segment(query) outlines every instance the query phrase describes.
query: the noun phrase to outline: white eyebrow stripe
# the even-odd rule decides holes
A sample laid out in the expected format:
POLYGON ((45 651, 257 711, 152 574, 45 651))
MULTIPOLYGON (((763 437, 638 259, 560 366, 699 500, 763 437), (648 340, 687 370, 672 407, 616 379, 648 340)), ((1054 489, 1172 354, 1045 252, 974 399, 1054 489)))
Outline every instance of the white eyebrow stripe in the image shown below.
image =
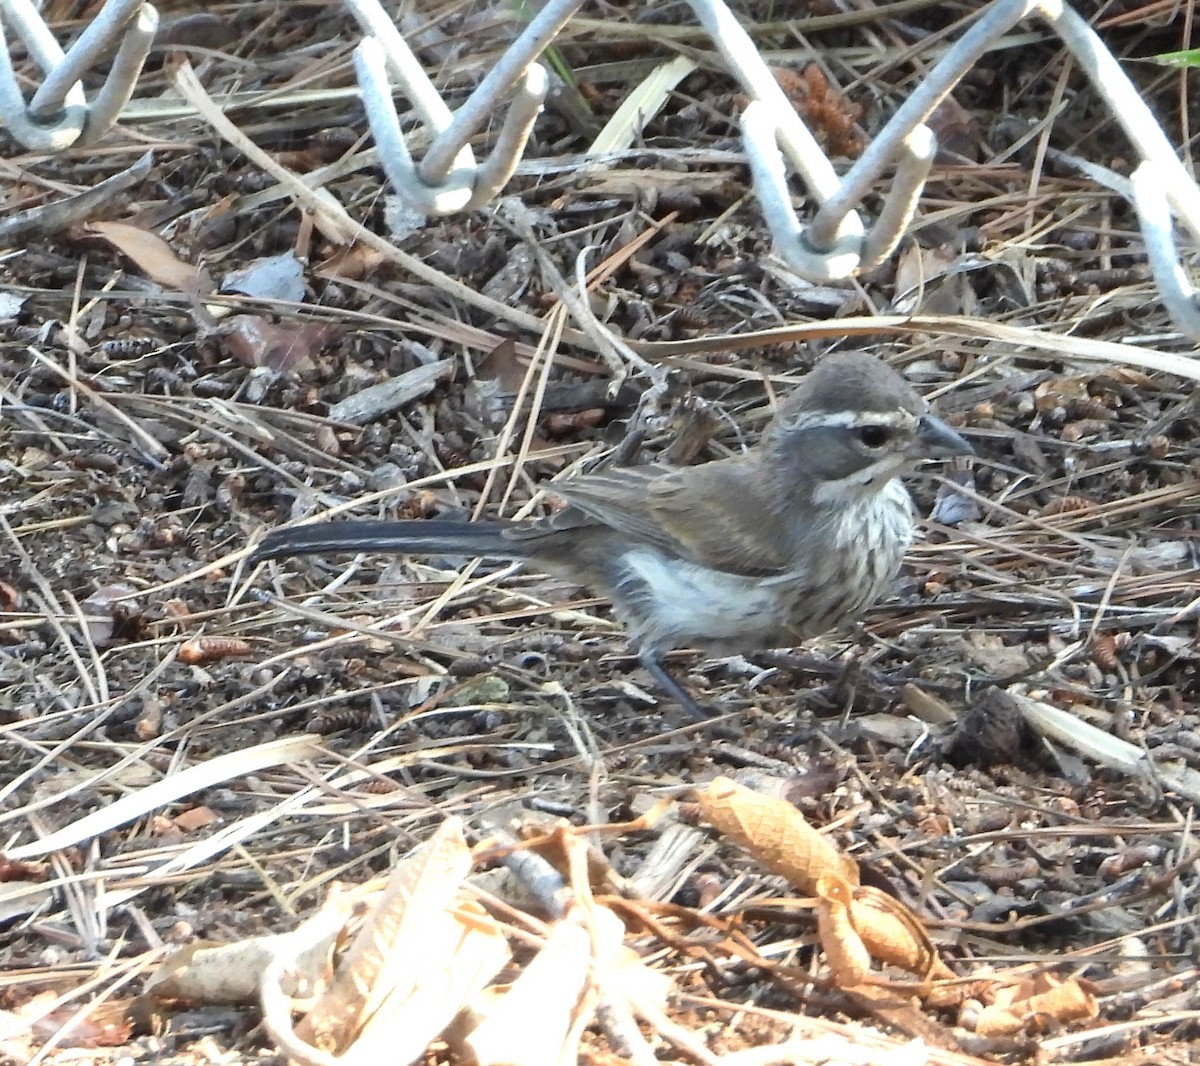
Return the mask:
POLYGON ((919 421, 918 417, 906 411, 874 412, 845 410, 834 412, 812 412, 786 424, 789 430, 804 430, 814 428, 843 428, 867 426, 883 426, 891 428, 912 428, 919 421))

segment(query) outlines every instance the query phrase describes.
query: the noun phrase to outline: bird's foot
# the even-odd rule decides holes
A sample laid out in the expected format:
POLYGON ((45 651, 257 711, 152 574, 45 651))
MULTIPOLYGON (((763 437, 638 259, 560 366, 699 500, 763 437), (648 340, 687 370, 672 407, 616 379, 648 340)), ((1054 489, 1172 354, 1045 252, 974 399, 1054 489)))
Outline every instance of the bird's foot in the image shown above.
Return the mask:
POLYGON ((765 681, 778 673, 778 668, 774 666, 764 666, 746 659, 742 654, 727 657, 708 659, 709 664, 723 668, 735 677, 748 678, 744 683, 746 687, 752 691, 756 689, 765 681))
POLYGON ((643 652, 639 656, 642 665, 662 689, 679 703, 687 715, 697 721, 705 721, 713 717, 714 713, 700 705, 665 668, 658 654, 643 652))

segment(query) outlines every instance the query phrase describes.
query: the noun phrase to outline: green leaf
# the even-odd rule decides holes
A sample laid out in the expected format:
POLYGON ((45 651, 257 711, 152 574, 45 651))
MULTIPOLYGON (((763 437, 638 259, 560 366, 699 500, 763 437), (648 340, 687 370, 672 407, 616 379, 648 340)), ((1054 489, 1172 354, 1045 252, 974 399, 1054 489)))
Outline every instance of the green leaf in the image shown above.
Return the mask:
POLYGON ((1200 48, 1194 48, 1180 51, 1163 53, 1149 58, 1153 61, 1165 66, 1184 67, 1200 67, 1200 48))

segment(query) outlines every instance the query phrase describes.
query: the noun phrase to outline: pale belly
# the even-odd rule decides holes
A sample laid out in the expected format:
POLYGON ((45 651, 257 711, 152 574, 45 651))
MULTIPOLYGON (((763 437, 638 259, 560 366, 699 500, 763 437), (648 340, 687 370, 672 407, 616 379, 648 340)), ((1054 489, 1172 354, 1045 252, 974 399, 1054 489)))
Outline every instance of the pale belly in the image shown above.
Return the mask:
POLYGON ((639 647, 663 650, 680 647, 695 647, 729 652, 775 645, 787 608, 788 590, 780 586, 768 586, 760 580, 713 570, 677 559, 668 558, 650 548, 626 553, 621 561, 624 574, 615 591, 613 601, 639 647))
POLYGON ((617 609, 639 647, 660 650, 691 646, 722 654, 795 644, 801 637, 817 635, 845 623, 887 593, 913 536, 911 504, 906 490, 897 482, 869 500, 843 509, 836 527, 813 530, 812 541, 822 544, 822 551, 795 550, 798 565, 790 572, 768 578, 749 577, 706 568, 645 546, 621 554, 613 594, 617 609))

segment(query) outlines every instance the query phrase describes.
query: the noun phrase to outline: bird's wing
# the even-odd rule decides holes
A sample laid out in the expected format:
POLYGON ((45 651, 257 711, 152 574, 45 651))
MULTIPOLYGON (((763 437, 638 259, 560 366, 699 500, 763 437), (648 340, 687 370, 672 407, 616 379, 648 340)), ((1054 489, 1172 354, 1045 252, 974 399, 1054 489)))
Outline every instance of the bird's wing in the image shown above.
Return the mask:
POLYGON ((551 518, 556 528, 597 523, 694 563, 733 574, 762 577, 787 572, 791 567, 787 552, 791 541, 767 501, 761 500, 748 466, 740 459, 675 470, 650 467, 626 468, 581 476, 553 486, 573 507, 551 518))
POLYGON ((661 547, 668 547, 667 541, 651 506, 651 495, 661 491, 661 483, 676 472, 667 469, 648 467, 629 467, 579 476, 553 485, 553 491, 573 506, 551 516, 548 522, 555 528, 567 528, 582 525, 599 524, 610 527, 635 539, 640 539, 661 547))

